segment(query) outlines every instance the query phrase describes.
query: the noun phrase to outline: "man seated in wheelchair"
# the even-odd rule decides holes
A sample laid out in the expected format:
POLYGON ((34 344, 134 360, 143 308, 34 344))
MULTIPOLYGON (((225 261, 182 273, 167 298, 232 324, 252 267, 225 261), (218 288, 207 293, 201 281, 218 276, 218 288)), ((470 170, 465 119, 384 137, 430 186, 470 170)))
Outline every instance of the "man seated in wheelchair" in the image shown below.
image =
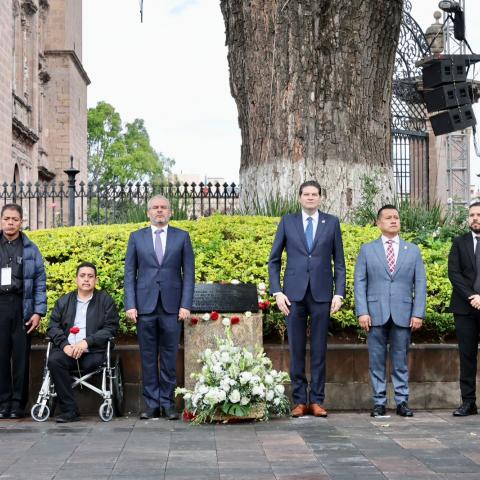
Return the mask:
POLYGON ((79 368, 83 371, 93 371, 104 362, 108 340, 116 334, 119 323, 119 317, 117 309, 112 297, 105 292, 95 289, 98 278, 95 264, 84 262, 77 267, 76 278, 77 289, 65 295, 58 299, 51 314, 48 332, 48 336, 52 339, 53 347, 48 360, 48 366, 54 383, 61 412, 55 421, 62 423, 70 422, 79 420, 79 411, 73 394, 71 372, 79 368))

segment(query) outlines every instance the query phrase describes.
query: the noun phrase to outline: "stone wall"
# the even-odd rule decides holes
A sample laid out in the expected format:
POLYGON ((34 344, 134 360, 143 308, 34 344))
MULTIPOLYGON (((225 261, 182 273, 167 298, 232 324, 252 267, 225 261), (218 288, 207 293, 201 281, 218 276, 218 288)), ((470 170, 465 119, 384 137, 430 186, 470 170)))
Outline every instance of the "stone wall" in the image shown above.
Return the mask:
MULTIPOLYGON (((437 345, 419 344, 412 346, 409 358, 410 382, 410 406, 415 409, 434 409, 443 408, 452 409, 460 404, 460 396, 458 380, 459 372, 457 345, 447 344, 437 345)), ((366 345, 341 345, 333 344, 328 346, 327 361, 326 408, 330 410, 368 410, 372 407, 371 392, 368 371, 368 351, 366 345)), ((141 373, 138 345, 118 345, 117 352, 122 358, 126 399, 126 414, 137 415, 144 407, 142 398, 141 373)), ((34 402, 39 391, 45 354, 45 347, 37 345, 33 349, 31 361, 31 378, 30 401, 34 402)), ((267 345, 263 346, 275 369, 288 371, 289 354, 287 345, 267 345)), ((82 412, 96 414, 101 403, 100 397, 90 392, 77 390, 82 412)), ((177 369, 177 385, 182 386, 184 382, 184 356, 182 348, 178 354, 177 369)), ((389 408, 394 408, 392 387, 388 384, 389 408)), ((181 409, 181 402, 177 400, 177 406, 181 409)), ((309 367, 307 360, 307 375, 309 367)), ((480 381, 480 369, 478 381, 480 381)), ((309 355, 307 348, 307 359, 309 355)))
POLYGON ((13 169, 10 164, 11 156, 12 132, 12 32, 12 24, 11 19, 12 13, 12 0, 0 0, 0 179, 13 180, 13 169))

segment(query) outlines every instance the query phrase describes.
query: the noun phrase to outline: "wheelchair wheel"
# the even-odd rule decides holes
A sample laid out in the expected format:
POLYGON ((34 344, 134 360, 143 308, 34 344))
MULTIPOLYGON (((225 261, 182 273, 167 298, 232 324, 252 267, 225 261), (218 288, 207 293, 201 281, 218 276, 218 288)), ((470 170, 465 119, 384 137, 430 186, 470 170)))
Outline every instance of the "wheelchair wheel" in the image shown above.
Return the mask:
POLYGON ((114 412, 117 417, 123 416, 125 399, 124 395, 123 372, 120 358, 118 356, 115 361, 114 370, 114 377, 112 380, 112 396, 114 412))
POLYGON ((31 409, 31 415, 34 420, 38 422, 42 422, 46 421, 49 417, 51 412, 49 407, 48 405, 44 405, 41 403, 35 403, 31 409))
POLYGON ((102 421, 106 422, 110 421, 113 417, 113 408, 111 404, 106 402, 105 402, 103 403, 102 403, 99 409, 99 415, 102 421))

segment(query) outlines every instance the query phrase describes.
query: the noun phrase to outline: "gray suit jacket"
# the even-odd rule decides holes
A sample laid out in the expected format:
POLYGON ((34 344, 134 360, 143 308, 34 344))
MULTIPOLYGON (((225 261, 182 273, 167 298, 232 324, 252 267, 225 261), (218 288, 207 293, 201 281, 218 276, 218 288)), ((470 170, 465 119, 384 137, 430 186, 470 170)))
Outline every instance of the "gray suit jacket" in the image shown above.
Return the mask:
POLYGON ((412 316, 424 318, 426 305, 426 277, 423 263, 419 248, 415 245, 400 239, 399 252, 394 272, 390 274, 383 244, 381 238, 362 246, 357 261, 355 269, 355 307, 357 316, 368 314, 371 318, 373 327, 385 324, 391 318, 397 326, 408 327, 412 316))

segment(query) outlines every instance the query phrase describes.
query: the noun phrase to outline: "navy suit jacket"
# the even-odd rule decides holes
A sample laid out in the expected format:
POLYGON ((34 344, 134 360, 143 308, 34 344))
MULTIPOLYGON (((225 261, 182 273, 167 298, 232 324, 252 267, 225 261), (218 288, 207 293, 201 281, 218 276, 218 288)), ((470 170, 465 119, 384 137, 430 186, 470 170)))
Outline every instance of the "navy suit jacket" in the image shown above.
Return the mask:
POLYGON ((125 310, 136 308, 139 314, 148 314, 154 311, 160 294, 163 308, 168 313, 177 313, 180 307, 191 310, 195 280, 194 267, 194 254, 188 232, 169 225, 163 261, 161 267, 158 263, 154 248, 151 227, 146 227, 130 234, 125 261, 125 279, 124 283, 125 297, 125 310))
POLYGON ((318 224, 311 253, 308 250, 301 212, 283 216, 277 230, 269 261, 270 293, 283 292, 290 301, 301 301, 305 296, 309 283, 313 299, 318 302, 330 302, 334 294, 345 296, 346 273, 343 246, 339 221, 337 217, 319 211, 318 224), (283 291, 280 285, 281 257, 284 249, 288 255, 284 277, 283 291))

